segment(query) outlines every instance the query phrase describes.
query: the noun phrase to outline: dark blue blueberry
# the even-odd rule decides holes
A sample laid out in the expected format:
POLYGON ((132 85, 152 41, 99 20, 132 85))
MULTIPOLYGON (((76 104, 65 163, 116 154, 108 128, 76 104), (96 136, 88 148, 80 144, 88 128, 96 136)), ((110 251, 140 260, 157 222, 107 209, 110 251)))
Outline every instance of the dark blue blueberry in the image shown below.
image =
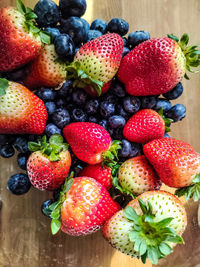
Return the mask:
POLYGON ((125 118, 119 115, 114 115, 110 117, 109 118, 109 124, 111 128, 123 128, 125 126, 126 122, 125 118))
POLYGON ((123 37, 124 47, 128 47, 128 39, 125 37, 123 37))
POLYGON ((99 106, 99 100, 95 99, 92 99, 88 101, 85 106, 85 110, 88 115, 93 115, 97 113, 99 106))
POLYGON ((50 211, 49 206, 55 202, 55 200, 54 199, 51 199, 44 201, 41 206, 41 211, 43 214, 44 215, 50 218, 52 217, 50 217, 51 213, 51 209, 50 211))
POLYGON ((6 73, 6 78, 9 80, 19 82, 17 81, 22 81, 26 76, 28 72, 27 71, 27 66, 20 68, 15 70, 11 72, 6 73))
POLYGON ((100 113, 103 118, 107 118, 114 114, 115 112, 115 104, 111 102, 105 101, 103 101, 100 105, 100 113))
POLYGON ((126 56, 130 51, 130 49, 126 47, 124 47, 123 50, 122 54, 122 58, 126 56))
POLYGON ((131 153, 129 155, 130 158, 133 157, 137 156, 140 151, 140 145, 136 143, 131 143, 131 153))
POLYGON ((79 17, 69 17, 69 18, 65 20, 63 18, 61 21, 61 32, 64 33, 68 34, 73 40, 75 44, 80 44, 85 42, 86 40, 87 42, 87 33, 86 29, 85 24, 79 17))
POLYGON ((60 32, 58 28, 54 28, 48 27, 44 29, 46 30, 45 31, 49 33, 51 36, 52 41, 54 41, 56 37, 58 37, 60 34, 60 32))
POLYGON ((98 124, 101 125, 106 131, 108 128, 108 121, 104 119, 102 120, 100 120, 98 124))
POLYGON ((83 21, 87 34, 90 29, 90 26, 88 22, 83 18, 82 19, 81 17, 82 23, 83 21))
POLYGON ((18 136, 19 135, 10 135, 12 134, 8 135, 8 144, 13 145, 15 141, 18 136))
MULTIPOLYGON (((123 97, 125 97, 126 93, 124 86, 119 80, 114 80, 111 85, 110 90, 111 93, 112 91, 113 95, 114 95, 120 98, 123 97)), ((115 99, 114 100, 115 102, 115 99)))
POLYGON ((75 48, 74 43, 71 37, 67 34, 60 34, 60 35, 56 37, 54 42, 55 48, 55 50, 58 56, 63 59, 68 60, 72 60, 74 56, 75 52, 75 48))
POLYGON ((88 32, 88 36, 87 41, 90 41, 103 35, 102 34, 100 31, 94 30, 89 30, 88 32))
POLYGON ((40 136, 36 135, 35 135, 31 134, 33 135, 28 135, 27 138, 28 141, 36 142, 40 136))
POLYGON ((132 114, 137 112, 140 108, 141 103, 138 97, 132 96, 128 96, 124 98, 123 101, 123 106, 126 112, 127 112, 132 114))
POLYGON ((56 100, 55 103, 57 107, 58 108, 62 108, 67 106, 66 97, 65 99, 61 98, 60 98, 56 100))
POLYGON ((81 109, 80 108, 76 108, 74 109, 73 109, 71 113, 71 117, 74 122, 86 122, 87 120, 87 116, 85 112, 81 109))
POLYGON ((128 30, 129 30, 129 26, 128 21, 127 23, 124 19, 120 18, 113 18, 108 24, 108 30, 109 32, 113 32, 117 33, 122 36, 125 36, 123 35, 127 34, 128 30))
POLYGON ((70 115, 67 109, 63 108, 58 108, 52 115, 52 120, 55 125, 61 129, 63 128, 70 123, 70 115))
POLYGON ((28 142, 26 138, 22 137, 17 137, 14 143, 13 144, 15 148, 18 152, 23 153, 29 152, 28 146, 28 142))
POLYGON ((60 18, 60 14, 59 9, 55 2, 51 0, 39 0, 35 6, 34 8, 34 12, 37 16, 36 21, 37 22, 39 26, 44 27, 50 26, 54 26, 59 22, 60 18))
POLYGON ((113 131, 112 135, 111 135, 113 139, 118 140, 122 140, 124 138, 123 133, 123 129, 121 128, 114 128, 116 129, 112 128, 110 128, 114 130, 113 131))
POLYGON ((0 156, 4 157, 5 158, 9 158, 13 156, 15 152, 13 146, 8 144, 4 144, 6 145, 1 145, 0 148, 0 156))
POLYGON ((55 100, 56 96, 56 91, 54 89, 48 88, 42 88, 38 89, 35 93, 37 96, 45 102, 55 100))
POLYGON ((166 99, 160 98, 158 98, 155 107, 154 105, 154 109, 158 111, 162 108, 164 113, 166 113, 172 106, 171 102, 166 99))
POLYGON ((101 96, 101 101, 104 102, 105 101, 111 103, 116 104, 118 99, 117 99, 115 95, 113 95, 113 93, 109 90, 110 91, 106 93, 101 96))
POLYGON ((141 107, 144 109, 150 109, 154 108, 157 102, 157 97, 155 96, 144 96, 140 98, 141 102, 141 107))
POLYGON ((50 123, 46 125, 45 132, 49 138, 51 135, 57 134, 61 135, 62 133, 61 134, 61 129, 58 128, 55 124, 51 123, 50 123))
POLYGON ((92 29, 90 30, 96 30, 102 32, 102 34, 105 34, 107 30, 107 24, 104 20, 100 19, 97 19, 93 21, 90 28, 92 29))
POLYGON ((124 139, 122 139, 121 142, 122 142, 121 145, 121 149, 119 151, 119 157, 123 157, 125 158, 129 157, 132 152, 132 148, 131 144, 128 140, 124 139))
POLYGON ((81 106, 85 104, 87 99, 87 93, 81 89, 77 89, 73 91, 72 96, 73 102, 78 105, 82 105, 81 106))
POLYGON ((169 100, 173 100, 178 98, 178 97, 182 95, 183 91, 183 87, 182 83, 178 83, 173 89, 168 92, 163 94, 163 96, 169 100))
POLYGON ((60 90, 57 91, 59 97, 66 97, 71 95, 73 90, 73 81, 71 80, 69 80, 65 82, 60 89, 60 90))
POLYGON ((60 0, 59 3, 60 10, 63 18, 67 18, 71 16, 73 16, 82 17, 86 10, 86 0, 60 0))
POLYGON ((105 130, 111 135, 109 136, 113 137, 114 129, 110 127, 109 127, 105 130))
POLYGON ((89 122, 96 123, 98 122, 97 118, 93 116, 90 116, 88 119, 89 122))
POLYGON ((8 135, 4 134, 0 134, 0 145, 4 145, 4 144, 8 143, 9 137, 8 135))
POLYGON ((163 137, 166 138, 171 138, 169 134, 167 133, 165 133, 163 137))
POLYGON ((127 120, 130 116, 131 115, 127 113, 124 109, 121 104, 118 104, 117 107, 117 114, 121 115, 123 117, 127 120))
POLYGON ((30 154, 31 153, 19 153, 17 157, 17 163, 20 169, 21 168, 22 170, 26 170, 26 166, 28 158, 30 154))
POLYGON ((50 115, 54 113, 56 109, 56 104, 54 102, 50 101, 51 102, 46 102, 45 104, 46 110, 47 108, 48 115, 50 115))
POLYGON ((166 112, 166 117, 172 119, 174 123, 175 122, 182 120, 186 115, 186 107, 184 105, 180 104, 177 104, 175 105, 170 109, 166 112))
POLYGON ((27 193, 31 187, 31 184, 29 179, 27 175, 23 173, 19 173, 11 176, 8 182, 8 188, 13 194, 17 195, 21 195, 27 193))
POLYGON ((149 39, 150 39, 150 34, 146 31, 137 31, 129 33, 128 38, 128 43, 131 48, 133 48, 140 44, 141 43, 149 39))

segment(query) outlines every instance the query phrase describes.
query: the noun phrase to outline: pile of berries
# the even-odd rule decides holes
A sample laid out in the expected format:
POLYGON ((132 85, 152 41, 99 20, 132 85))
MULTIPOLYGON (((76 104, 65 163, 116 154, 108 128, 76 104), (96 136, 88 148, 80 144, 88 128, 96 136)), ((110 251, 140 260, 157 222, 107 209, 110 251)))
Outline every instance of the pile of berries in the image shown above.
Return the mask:
POLYGON ((42 213, 51 218, 51 228, 53 235, 60 229, 67 234, 76 236, 90 234, 103 227, 103 234, 110 244, 124 253, 141 259, 145 263, 147 257, 154 265, 161 258, 171 253, 175 243, 183 243, 182 235, 187 223, 185 209, 179 199, 170 193, 159 190, 162 182, 177 189, 176 195, 198 200, 200 196, 200 157, 193 147, 182 141, 171 138, 168 134, 171 124, 182 120, 186 114, 186 107, 181 104, 172 105, 171 100, 177 99, 183 92, 182 80, 184 76, 188 78, 185 70, 192 71, 191 67, 200 66, 200 54, 197 46, 188 46, 189 37, 185 33, 180 40, 173 35, 163 38, 150 38, 150 33, 143 31, 129 32, 129 24, 124 19, 114 18, 108 23, 100 19, 95 20, 90 24, 81 17, 86 11, 86 0, 60 0, 59 6, 51 0, 39 0, 33 10, 24 6, 21 0, 17 0, 17 8, 9 7, 0 9, 0 113, 0 155, 5 158, 11 158, 17 150, 17 161, 20 168, 25 171, 11 176, 8 182, 8 188, 13 194, 21 195, 29 191, 31 185, 40 190, 53 191, 52 198, 42 203, 42 213))

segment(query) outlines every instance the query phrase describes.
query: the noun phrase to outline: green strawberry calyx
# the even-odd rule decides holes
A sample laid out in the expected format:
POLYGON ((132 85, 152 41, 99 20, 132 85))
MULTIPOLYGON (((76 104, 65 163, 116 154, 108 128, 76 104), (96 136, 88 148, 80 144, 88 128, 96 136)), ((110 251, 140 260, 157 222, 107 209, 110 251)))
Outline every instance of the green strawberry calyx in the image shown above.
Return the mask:
MULTIPOLYGON (((191 69, 191 67, 195 67, 193 68, 200 66, 200 50, 196 49, 200 47, 200 45, 198 45, 188 46, 189 40, 189 35, 186 33, 184 33, 179 41, 179 38, 172 34, 168 34, 168 37, 172 39, 178 43, 186 59, 186 70, 192 73, 196 73, 200 72, 200 70, 198 70, 196 71, 191 69)), ((186 73, 184 78, 189 79, 188 75, 186 73)))
POLYGON ((177 234, 173 228, 169 227, 169 225, 174 218, 171 217, 163 219, 159 221, 155 214, 153 212, 152 204, 148 201, 146 205, 140 198, 137 198, 141 209, 143 214, 139 216, 132 207, 128 206, 125 208, 124 213, 126 217, 129 221, 133 222, 133 229, 129 233, 129 240, 134 243, 132 248, 137 252, 143 263, 145 263, 147 258, 154 264, 158 264, 158 259, 162 258, 168 255, 172 252, 172 247, 174 243, 180 244, 184 244, 183 238, 177 234))
POLYGON ((94 79, 84 71, 81 68, 81 63, 78 61, 74 61, 69 65, 68 65, 66 70, 68 71, 67 79, 74 79, 73 87, 85 88, 87 86, 92 86, 97 92, 100 97, 101 93, 101 90, 104 82, 97 80, 94 79))
POLYGON ((171 132, 170 126, 173 121, 173 120, 164 116, 163 112, 163 108, 161 108, 160 110, 159 108, 158 114, 163 118, 165 125, 165 132, 171 132))
POLYGON ((51 38, 50 34, 42 30, 35 26, 35 20, 37 17, 37 16, 30 7, 25 7, 25 6, 21 0, 18 0, 16 1, 17 5, 17 10, 23 15, 24 15, 26 21, 25 22, 25 26, 27 30, 35 35, 39 35, 42 42, 46 44, 50 44, 51 42, 51 38))
POLYGON ((32 152, 40 151, 44 154, 48 156, 49 160, 53 162, 55 161, 59 161, 60 159, 60 154, 63 150, 64 151, 68 150, 68 144, 63 142, 64 141, 63 137, 58 134, 54 134, 49 138, 49 142, 47 141, 47 137, 45 136, 39 139, 37 143, 35 142, 29 142, 28 145, 28 149, 32 152))
POLYGON ((118 159, 118 150, 121 149, 121 141, 117 140, 114 140, 111 145, 109 149, 108 151, 107 149, 107 151, 103 153, 103 160, 102 164, 108 166, 108 167, 112 167, 117 163, 118 159))
POLYGON ((4 78, 0 78, 0 96, 2 96, 6 94, 6 90, 9 86, 9 81, 8 80, 4 78))
POLYGON ((191 185, 189 186, 180 188, 175 191, 175 195, 177 195, 179 197, 184 196, 186 201, 187 201, 192 198, 195 202, 199 200, 200 198, 200 174, 197 174, 192 181, 191 185))

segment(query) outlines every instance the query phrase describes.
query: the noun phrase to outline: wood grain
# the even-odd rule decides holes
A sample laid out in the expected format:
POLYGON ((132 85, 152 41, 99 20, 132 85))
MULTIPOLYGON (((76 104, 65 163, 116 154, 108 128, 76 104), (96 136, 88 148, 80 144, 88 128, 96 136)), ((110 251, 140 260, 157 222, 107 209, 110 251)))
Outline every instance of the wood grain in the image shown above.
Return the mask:
MULTIPOLYGON (((0 159, 0 195, 3 202, 3 207, 0 213, 0 266, 5 267, 43 267, 47 266, 70 267, 138 267, 143 266, 141 262, 124 255, 111 248, 101 236, 100 232, 84 238, 74 238, 61 233, 54 237, 50 235, 49 220, 42 215, 40 211, 40 206, 43 201, 51 197, 51 193, 43 193, 33 189, 25 196, 15 196, 10 194, 6 188, 8 179, 10 175, 20 171, 16 164, 16 158, 9 160, 0 159)), ((108 21, 113 17, 121 17, 127 20, 130 24, 130 30, 132 31, 145 29, 150 32, 152 37, 164 36, 168 33, 174 33, 179 36, 185 32, 190 33, 191 43, 200 43, 199 17, 200 17, 200 0, 125 0, 87 0, 88 8, 85 17, 90 22, 95 18, 101 18, 108 21)), ((199 140, 200 126, 199 118, 200 112, 200 75, 191 75, 191 81, 184 81, 185 90, 183 96, 177 101, 186 105, 187 109, 187 117, 183 121, 178 123, 172 127, 172 136, 186 141, 190 143, 195 147, 197 151, 200 151, 200 144, 199 140)), ((200 232, 197 222, 197 204, 191 202, 187 205, 189 225, 184 235, 185 242, 185 246, 177 246, 173 254, 169 256, 166 260, 160 261, 159 266, 168 267, 197 267, 200 262, 200 232)), ((16 0, 0 0, 0 6, 14 5, 16 0)), ((33 7, 36 1, 26 0, 25 3, 33 7)), ((145 266, 148 267, 152 265, 148 263, 145 266)))

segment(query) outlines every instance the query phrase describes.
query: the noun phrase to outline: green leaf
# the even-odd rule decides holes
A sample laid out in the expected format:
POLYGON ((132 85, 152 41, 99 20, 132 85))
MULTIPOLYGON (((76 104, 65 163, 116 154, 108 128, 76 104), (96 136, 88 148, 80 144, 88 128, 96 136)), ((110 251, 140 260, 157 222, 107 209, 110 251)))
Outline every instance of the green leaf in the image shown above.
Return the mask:
POLYGON ((37 151, 41 149, 41 145, 37 143, 33 142, 28 142, 28 147, 29 151, 33 152, 37 151))
POLYGON ((179 38, 172 34, 168 34, 168 37, 173 40, 177 42, 179 42, 179 38))
POLYGON ((185 35, 184 33, 180 40, 180 44, 182 48, 185 48, 187 45, 189 41, 189 35, 185 33, 185 35))
POLYGON ((60 157, 58 155, 57 156, 53 150, 49 156, 49 160, 53 162, 59 161, 60 159, 60 157))
POLYGON ((0 96, 2 96, 6 94, 6 90, 9 86, 9 81, 8 80, 4 78, 0 78, 0 96))
POLYGON ((164 255, 169 255, 172 251, 172 249, 167 243, 163 242, 159 245, 159 248, 160 252, 164 255))
POLYGON ((51 215, 52 211, 51 209, 47 208, 45 209, 43 209, 43 213, 47 216, 49 217, 51 215))
POLYGON ((54 236, 58 231, 59 231, 61 226, 61 222, 60 221, 55 219, 54 221, 54 218, 51 222, 51 231, 54 236))
POLYGON ((192 183, 200 183, 200 174, 197 174, 193 180, 192 179, 192 183))
POLYGON ((124 213, 127 219, 131 221, 133 221, 137 223, 139 223, 140 219, 140 217, 132 207, 128 206, 124 209, 124 213))
POLYGON ((138 252, 139 252, 139 248, 141 244, 142 240, 143 239, 139 238, 135 240, 134 246, 134 250, 138 252))
POLYGON ((185 73, 184 77, 186 80, 190 80, 190 79, 186 73, 185 73))
POLYGON ((154 223, 153 216, 146 215, 144 219, 145 222, 153 223, 153 221, 154 223))
POLYGON ((29 30, 33 33, 35 34, 40 33, 40 29, 35 26, 31 21, 31 23, 27 22, 29 25, 29 30))
POLYGON ((74 182, 74 178, 70 178, 66 181, 68 182, 65 182, 65 183, 62 190, 64 193, 67 193, 70 189, 72 186, 74 182))
POLYGON ((29 12, 25 14, 25 16, 26 20, 30 20, 38 18, 37 17, 37 15, 33 12, 29 12))
POLYGON ((49 208, 52 212, 53 210, 58 204, 58 202, 55 202, 53 203, 49 206, 49 208))
POLYGON ((141 243, 139 248, 139 252, 140 256, 145 254, 147 250, 147 245, 145 240, 143 239, 141 243))
POLYGON ((48 33, 44 31, 40 31, 39 35, 40 35, 41 40, 43 43, 48 45, 51 44, 51 35, 48 33))
POLYGON ((163 108, 162 107, 158 110, 158 114, 162 117, 163 117, 163 108))
POLYGON ((158 262, 159 255, 157 251, 154 247, 149 247, 147 253, 147 255, 152 264, 157 264, 158 262))
POLYGON ((169 242, 180 244, 183 244, 184 242, 182 237, 178 235, 174 236, 167 236, 165 240, 169 242))
POLYGON ((156 227, 160 228, 158 229, 163 228, 169 225, 170 223, 174 218, 170 217, 168 218, 166 218, 162 220, 161 221, 156 223, 156 227))
POLYGON ((22 14, 24 15, 26 12, 26 8, 21 0, 17 0, 16 2, 18 11, 22 14))
POLYGON ((146 263, 147 255, 147 250, 146 253, 141 256, 142 263, 145 264, 146 263))
POLYGON ((146 214, 148 210, 147 211, 147 207, 145 203, 139 198, 137 198, 138 201, 141 209, 144 215, 145 214, 146 214))
POLYGON ((139 232, 137 231, 132 230, 129 234, 129 240, 134 243, 137 239, 140 239, 139 232))
POLYGON ((56 134, 52 135, 49 139, 49 143, 52 144, 57 144, 55 145, 59 144, 62 144, 64 139, 63 138, 62 136, 58 134, 56 134))

